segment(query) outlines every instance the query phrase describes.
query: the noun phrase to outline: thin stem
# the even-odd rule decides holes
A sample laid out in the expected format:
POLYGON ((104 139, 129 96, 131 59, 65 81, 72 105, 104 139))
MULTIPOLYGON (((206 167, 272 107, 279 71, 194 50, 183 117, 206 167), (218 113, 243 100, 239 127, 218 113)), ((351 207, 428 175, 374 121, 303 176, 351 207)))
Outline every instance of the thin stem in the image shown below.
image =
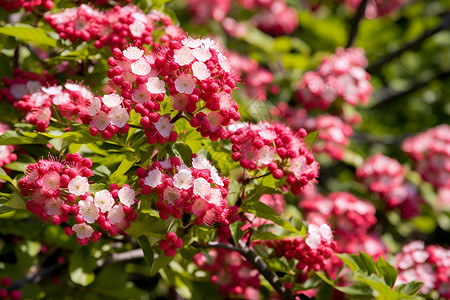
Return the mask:
POLYGON ((348 41, 346 47, 347 48, 351 47, 358 32, 360 22, 364 16, 368 0, 362 0, 351 23, 351 30, 349 34, 348 41))
POLYGON ((435 34, 449 27, 450 27, 450 13, 446 13, 443 17, 440 24, 433 29, 424 31, 419 37, 412 41, 406 44, 400 48, 393 52, 388 54, 366 68, 367 72, 371 73, 377 70, 382 66, 403 54, 404 52, 417 46, 421 43, 435 34))
POLYGON ((251 181, 255 179, 257 179, 262 178, 271 174, 271 172, 268 172, 268 173, 261 175, 251 178, 246 178, 244 181, 244 185, 248 184, 251 181))
POLYGON ((169 122, 173 124, 174 123, 178 120, 183 117, 183 111, 179 111, 177 114, 177 115, 169 122))

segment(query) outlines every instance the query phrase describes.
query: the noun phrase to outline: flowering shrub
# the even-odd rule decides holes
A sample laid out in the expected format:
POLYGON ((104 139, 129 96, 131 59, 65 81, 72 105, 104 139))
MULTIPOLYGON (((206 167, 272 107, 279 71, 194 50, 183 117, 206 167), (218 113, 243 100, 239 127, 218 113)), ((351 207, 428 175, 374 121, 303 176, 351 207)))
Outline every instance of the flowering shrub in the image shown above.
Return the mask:
POLYGON ((433 35, 449 26, 444 0, 431 3, 394 1, 344 1, 356 11, 342 9, 339 1, 301 2, 277 0, 171 1, 34 1, 0 0, 0 234, 0 298, 5 299, 173 299, 303 299, 311 296, 320 299, 449 299, 450 178, 448 108, 448 62, 446 32, 433 39, 433 35))

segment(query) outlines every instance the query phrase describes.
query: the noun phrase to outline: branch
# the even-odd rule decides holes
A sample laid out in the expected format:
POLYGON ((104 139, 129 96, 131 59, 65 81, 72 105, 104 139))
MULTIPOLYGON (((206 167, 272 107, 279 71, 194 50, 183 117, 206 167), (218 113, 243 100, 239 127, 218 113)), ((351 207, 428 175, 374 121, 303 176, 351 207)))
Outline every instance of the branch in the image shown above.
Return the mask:
POLYGON ((408 50, 417 46, 424 41, 435 34, 449 27, 450 27, 450 13, 448 13, 443 16, 440 24, 431 30, 427 30, 420 36, 414 40, 393 52, 388 54, 366 68, 367 72, 371 73, 377 70, 386 63, 390 62, 390 61, 399 56, 404 52, 408 50))
POLYGON ((364 16, 368 0, 362 0, 351 23, 351 30, 349 34, 348 41, 346 47, 347 48, 351 47, 357 34, 359 28, 359 24, 362 19, 364 16))
POLYGON ((238 252, 258 270, 277 292, 283 300, 293 299, 292 293, 283 286, 276 274, 272 272, 269 268, 264 262, 256 253, 252 248, 247 246, 243 240, 239 240, 238 245, 236 246, 230 244, 218 242, 209 242, 205 244, 194 243, 192 244, 194 247, 213 248, 221 248, 229 250, 238 252))
POLYGON ((427 80, 413 84, 410 88, 401 92, 396 93, 393 91, 389 89, 385 90, 381 92, 381 96, 377 97, 376 104, 371 107, 373 108, 378 107, 383 105, 384 103, 389 102, 398 98, 400 98, 410 94, 426 86, 432 82, 433 81, 438 80, 442 80, 445 78, 450 76, 450 69, 449 71, 443 72, 436 75, 432 77, 427 80))
POLYGON ((12 284, 7 287, 7 291, 9 292, 13 290, 19 289, 23 286, 29 283, 38 283, 44 278, 50 275, 62 267, 68 265, 65 263, 62 264, 56 264, 51 266, 47 268, 45 268, 36 273, 30 273, 28 274, 24 277, 11 283, 12 284))
POLYGON ((102 259, 97 260, 97 268, 99 268, 113 264, 124 261, 127 261, 136 259, 140 259, 144 258, 144 253, 142 249, 138 248, 139 249, 135 249, 125 252, 118 253, 114 253, 110 256, 102 259))

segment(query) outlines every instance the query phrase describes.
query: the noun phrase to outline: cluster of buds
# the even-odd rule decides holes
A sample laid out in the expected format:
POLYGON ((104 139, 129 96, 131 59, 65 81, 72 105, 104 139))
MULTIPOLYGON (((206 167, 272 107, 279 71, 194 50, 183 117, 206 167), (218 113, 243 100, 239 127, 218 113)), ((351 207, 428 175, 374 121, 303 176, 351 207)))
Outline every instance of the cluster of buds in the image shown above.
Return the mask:
POLYGON ((415 280, 423 282, 424 284, 421 288, 420 293, 427 294, 434 290, 438 291, 440 297, 447 299, 450 297, 450 287, 448 279, 450 278, 450 250, 439 246, 431 245, 425 247, 423 241, 413 241, 408 244, 403 246, 401 252, 396 255, 395 260, 395 266, 398 271, 398 276, 395 285, 405 284, 415 280))
POLYGON ((157 45, 152 37, 152 33, 156 30, 163 29, 164 33, 160 38, 160 42, 165 43, 179 36, 182 32, 179 28, 172 24, 171 19, 167 16, 158 11, 153 10, 147 15, 135 6, 127 5, 122 7, 118 6, 105 11, 98 10, 86 4, 81 4, 80 6, 66 9, 60 13, 51 14, 50 12, 45 14, 45 19, 55 31, 59 34, 62 39, 68 39, 74 42, 95 40, 94 45, 99 49, 106 45, 112 48, 117 47, 122 47, 130 42, 135 43, 157 45))
POLYGON ((319 168, 319 164, 315 161, 314 157, 305 144, 306 130, 300 129, 295 133, 288 127, 282 124, 276 123, 261 122, 256 124, 244 123, 236 123, 229 127, 230 137, 233 153, 231 158, 235 161, 239 161, 242 167, 249 170, 269 170, 275 179, 280 179, 285 176, 287 182, 290 186, 293 193, 299 193, 309 184, 313 184, 318 176, 319 168))
POLYGON ((405 179, 404 170, 403 166, 396 160, 385 156, 379 153, 366 160, 363 166, 356 169, 356 177, 364 183, 368 187, 370 191, 377 193, 387 204, 388 209, 400 208, 402 218, 409 218, 419 214, 419 205, 423 202, 423 198, 419 195, 416 187, 405 179))
POLYGON ((43 9, 47 10, 51 10, 54 6, 54 4, 52 0, 0 0, 0 7, 1 7, 8 12, 19 10, 20 8, 24 8, 24 10, 28 11, 32 11, 37 8, 37 7, 42 6, 43 9))
POLYGON ((84 109, 86 100, 92 98, 94 95, 89 89, 80 84, 68 82, 63 86, 59 85, 51 86, 38 86, 37 82, 36 85, 37 89, 30 94, 24 94, 21 99, 14 102, 14 107, 16 108, 25 114, 25 120, 31 124, 37 125, 37 130, 43 132, 49 125, 52 114, 51 106, 54 106, 61 114, 63 116, 69 119, 76 117, 80 111, 84 109))
MULTIPOLYGON (((17 160, 17 155, 13 152, 16 148, 16 146, 12 145, 0 145, 0 167, 2 167, 12 162, 17 160)), ((3 135, 6 131, 10 130, 10 127, 6 124, 0 122, 0 136, 3 135)))
POLYGON ((369 96, 372 90, 372 86, 369 81, 370 76, 365 70, 367 63, 363 50, 359 48, 347 48, 349 49, 338 48, 333 56, 323 59, 323 60, 317 71, 311 71, 306 73, 303 77, 298 87, 297 96, 298 101, 307 109, 319 108, 325 110, 334 102, 340 97, 346 102, 353 106, 359 103, 364 104, 369 100, 369 96))
POLYGON ((183 243, 182 239, 177 236, 176 233, 172 232, 168 232, 166 235, 166 239, 163 239, 159 241, 159 247, 164 253, 167 257, 171 257, 175 255, 177 250, 183 247, 183 243))
MULTIPOLYGON (((365 13, 365 18, 372 19, 384 16, 397 9, 406 1, 404 0, 371 0, 367 2, 365 13)), ((362 1, 360 0, 344 0, 346 6, 350 8, 355 11, 357 10, 360 5, 362 1)))
POLYGON ((238 77, 233 69, 220 44, 209 39, 194 39, 189 37, 176 41, 169 42, 169 46, 145 55, 145 50, 140 47, 130 46, 124 50, 114 49, 113 56, 108 61, 110 69, 107 74, 110 79, 105 89, 108 93, 118 92, 127 100, 142 117, 140 121, 150 144, 157 142, 163 143, 167 140, 175 142, 177 135, 173 132, 174 126, 169 115, 161 115, 159 102, 164 101, 168 89, 173 109, 181 113, 185 112, 190 123, 204 137, 208 137, 214 141, 227 138, 229 133, 223 128, 233 121, 238 121, 240 117, 237 104, 232 100, 231 91, 235 88, 238 77))
POLYGON ((22 298, 22 293, 18 290, 11 290, 9 293, 8 290, 5 288, 8 288, 11 284, 11 279, 8 277, 3 277, 0 282, 0 286, 2 287, 0 290, 0 299, 5 299, 18 300, 22 298))
POLYGON ((5 99, 10 102, 13 102, 17 100, 21 100, 25 95, 29 95, 39 91, 41 87, 45 87, 58 84, 58 82, 54 77, 47 74, 47 71, 43 71, 40 75, 32 72, 27 72, 17 68, 13 72, 13 79, 6 77, 2 78, 5 87, 0 91, 1 95, 1 99, 5 99))
POLYGON ((426 181, 431 183, 437 188, 450 187, 450 125, 443 124, 407 139, 402 143, 402 150, 414 159, 416 163, 415 169, 422 177, 426 181))
POLYGON ((311 223, 308 228, 308 234, 306 239, 299 238, 268 241, 264 241, 267 246, 275 249, 275 253, 277 257, 286 257, 286 259, 294 259, 298 260, 296 267, 298 271, 307 273, 312 270, 317 271, 325 268, 327 259, 331 257, 337 248, 337 243, 333 239, 333 234, 331 228, 326 224, 316 225, 311 223))
POLYGON ((227 217, 230 213, 227 200, 229 179, 224 177, 220 177, 215 167, 202 155, 193 155, 192 163, 192 167, 185 166, 177 157, 172 157, 165 161, 159 162, 155 162, 146 169, 141 168, 137 170, 137 174, 140 179, 139 184, 142 188, 141 192, 145 195, 155 191, 160 199, 156 204, 159 214, 162 219, 167 219, 170 215, 178 219, 182 217, 183 213, 192 214, 196 216, 194 223, 198 225, 205 224, 211 227, 215 222, 222 223, 228 223, 227 217))
POLYGON ((354 115, 344 120, 336 116, 325 114, 314 117, 309 116, 306 110, 301 108, 299 109, 291 107, 286 103, 283 102, 278 104, 278 106, 271 108, 271 114, 282 120, 294 130, 305 128, 308 132, 319 131, 318 139, 314 144, 312 150, 315 153, 323 153, 334 159, 341 160, 344 158, 344 152, 345 148, 349 143, 349 139, 353 132, 351 125, 360 121, 359 115, 354 115))
POLYGON ((229 58, 232 65, 241 72, 241 76, 245 85, 243 88, 246 95, 252 100, 265 101, 267 98, 266 90, 270 88, 271 91, 277 90, 277 86, 273 85, 269 87, 269 85, 273 83, 274 78, 272 73, 268 70, 264 68, 259 66, 258 62, 248 57, 243 56, 234 51, 229 54, 229 58))
POLYGON ((58 225, 69 222, 70 213, 74 216, 75 225, 65 228, 66 235, 70 235, 75 232, 80 245, 86 245, 90 241, 96 242, 103 234, 99 231, 95 231, 91 224, 97 223, 101 230, 108 232, 112 236, 118 233, 125 234, 124 230, 129 227, 130 221, 134 221, 137 215, 131 206, 137 202, 135 198, 135 191, 125 184, 121 189, 115 184, 110 186, 110 191, 105 189, 91 194, 88 178, 94 174, 91 169, 92 161, 88 158, 82 158, 80 154, 67 154, 65 161, 49 160, 41 159, 38 163, 27 165, 26 176, 19 180, 20 191, 23 196, 32 198, 26 204, 26 208, 34 214, 39 216, 43 222, 51 219, 51 224, 58 225))

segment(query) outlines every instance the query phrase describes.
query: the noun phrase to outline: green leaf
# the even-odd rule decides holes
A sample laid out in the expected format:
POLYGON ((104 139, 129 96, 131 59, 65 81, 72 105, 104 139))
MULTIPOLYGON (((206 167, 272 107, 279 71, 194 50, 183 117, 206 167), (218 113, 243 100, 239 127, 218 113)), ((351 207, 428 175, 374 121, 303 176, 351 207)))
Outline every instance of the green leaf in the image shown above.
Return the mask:
POLYGON ((240 221, 238 221, 231 223, 229 226, 232 236, 233 240, 237 246, 239 240, 241 239, 244 234, 244 231, 241 230, 241 228, 244 224, 240 221))
POLYGON ((363 252, 360 252, 360 258, 365 267, 365 268, 362 270, 367 271, 368 275, 377 273, 377 269, 375 263, 370 255, 367 254, 363 252))
POLYGON ((15 209, 26 209, 25 202, 27 201, 17 192, 13 192, 9 201, 4 204, 6 206, 15 209))
POLYGON ((180 143, 175 143, 173 149, 172 149, 177 156, 182 158, 183 162, 188 166, 190 166, 192 163, 192 151, 188 145, 180 143))
POLYGON ((69 262, 69 273, 70 277, 73 282, 83 286, 87 286, 93 282, 95 278, 94 269, 96 267, 96 263, 90 250, 90 246, 86 246, 77 249, 70 255, 69 262))
POLYGON ((153 262, 150 266, 150 276, 153 276, 157 274, 160 269, 164 267, 172 261, 175 256, 169 257, 166 256, 162 251, 158 249, 157 253, 157 257, 155 258, 153 262))
POLYGON ((37 133, 31 132, 24 132, 20 133, 15 131, 10 130, 3 133, 0 137, 0 145, 11 145, 34 144, 44 144, 44 145, 48 143, 49 139, 37 133))
POLYGON ((153 251, 149 242, 148 238, 144 235, 143 235, 138 238, 137 239, 138 242, 140 246, 144 253, 144 257, 149 267, 150 266, 153 264, 153 251))
POLYGON ((15 37, 25 42, 35 43, 33 44, 47 45, 53 47, 57 46, 56 40, 48 35, 45 30, 40 28, 36 28, 23 24, 15 24, 14 26, 2 27, 0 29, 0 33, 6 35, 10 36, 15 37))
POLYGON ((351 255, 346 253, 338 253, 340 254, 336 254, 344 263, 346 265, 353 271, 356 272, 360 267, 358 263, 357 261, 356 263, 354 256, 351 255))
POLYGON ((119 184, 120 185, 126 183, 126 176, 123 176, 135 163, 137 160, 137 158, 132 158, 126 157, 121 163, 117 169, 110 177, 110 182, 119 184))
POLYGON ((271 221, 289 231, 295 232, 301 235, 301 232, 291 224, 287 221, 281 218, 272 208, 261 202, 257 201, 246 202, 246 204, 244 207, 244 211, 251 213, 258 217, 271 221))
POLYGON ((311 149, 317 140, 319 135, 319 131, 314 131, 307 134, 307 136, 305 138, 305 142, 308 147, 308 150, 311 151, 311 149))
POLYGON ((377 262, 377 266, 379 274, 383 277, 387 285, 391 287, 393 287, 397 277, 397 269, 388 263, 380 256, 377 262))
POLYGON ((424 283, 423 282, 413 281, 406 284, 402 284, 398 286, 397 286, 395 290, 399 293, 405 294, 411 296, 413 296, 417 294, 420 290, 424 283))

